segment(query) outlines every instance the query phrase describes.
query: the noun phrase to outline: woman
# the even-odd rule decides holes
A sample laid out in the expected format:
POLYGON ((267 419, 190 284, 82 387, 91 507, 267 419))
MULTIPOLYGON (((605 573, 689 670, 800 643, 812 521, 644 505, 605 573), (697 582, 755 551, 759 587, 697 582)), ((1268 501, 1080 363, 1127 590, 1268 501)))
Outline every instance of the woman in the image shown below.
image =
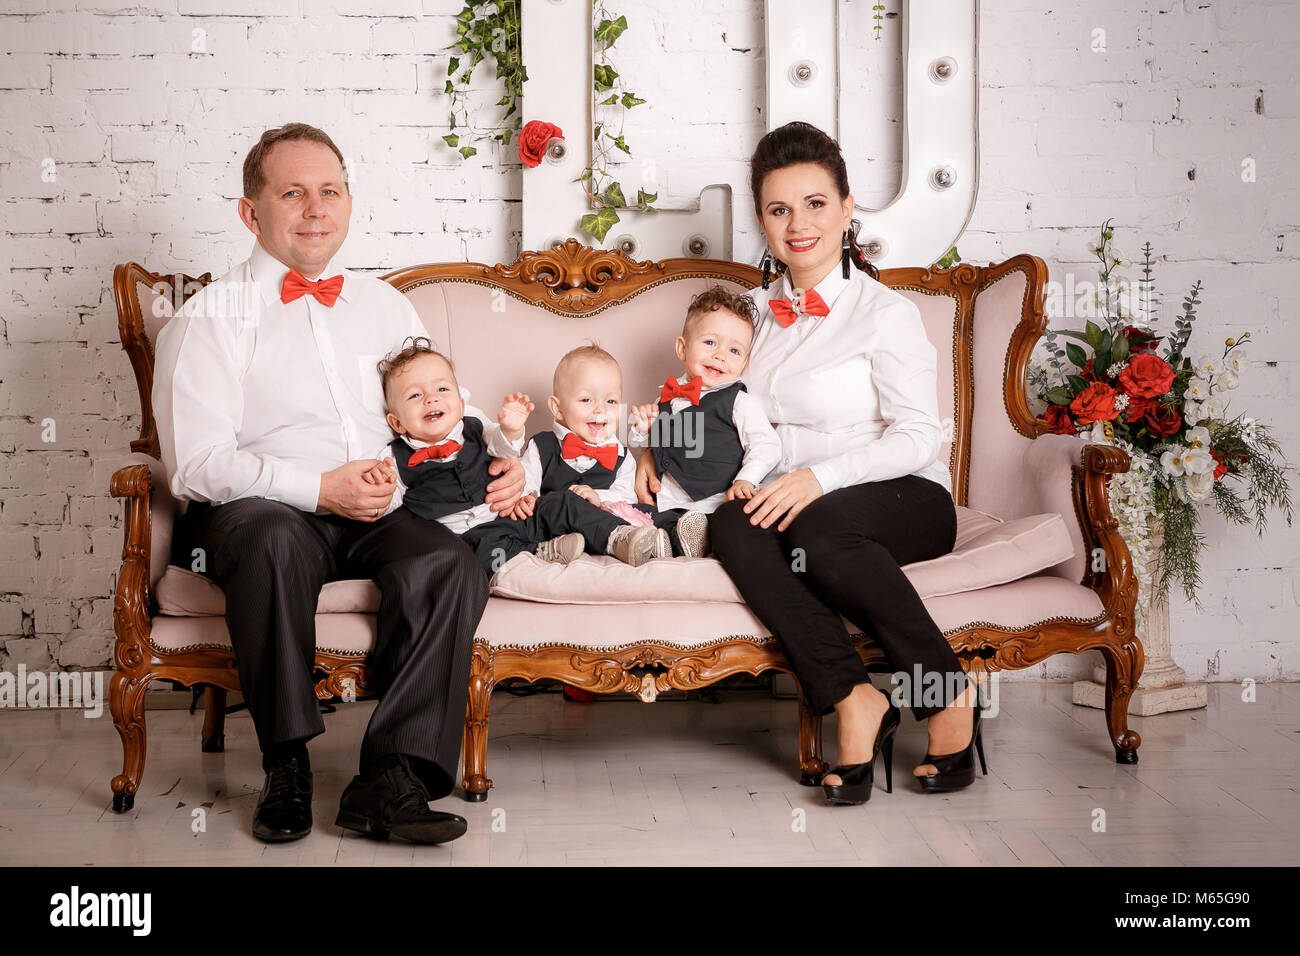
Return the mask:
MULTIPOLYGON (((743 382, 761 403, 782 440, 782 462, 752 499, 728 501, 712 515, 709 527, 713 550, 756 615, 780 642, 810 705, 819 714, 838 713, 838 762, 821 783, 830 802, 858 804, 870 798, 875 752, 884 749, 888 790, 892 788, 890 762, 900 712, 872 683, 841 621, 841 614, 881 646, 917 719, 928 718, 929 752, 914 774, 928 793, 960 789, 974 780, 973 748, 979 746, 976 689, 899 566, 951 552, 957 527, 947 465, 938 460, 944 436, 937 405, 936 358, 915 304, 881 284, 856 241, 845 163, 835 140, 807 123, 793 122, 764 136, 751 159, 751 182, 758 221, 767 239, 764 288, 751 291, 760 316, 743 382), (769 283, 772 259, 779 277, 769 283)), ((647 503, 659 484, 648 452, 638 466, 638 492, 647 503)))

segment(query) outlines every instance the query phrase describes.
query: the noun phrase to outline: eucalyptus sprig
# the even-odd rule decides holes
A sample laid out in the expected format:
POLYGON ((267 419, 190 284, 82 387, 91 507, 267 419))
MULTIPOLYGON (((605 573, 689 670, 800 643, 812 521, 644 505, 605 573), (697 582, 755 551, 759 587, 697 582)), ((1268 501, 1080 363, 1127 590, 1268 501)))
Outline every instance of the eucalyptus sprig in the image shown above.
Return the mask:
POLYGON ((458 150, 463 159, 475 155, 477 147, 460 141, 466 137, 476 142, 490 138, 507 146, 522 124, 517 105, 527 76, 522 57, 519 0, 466 0, 464 8, 456 17, 457 42, 451 47, 459 54, 450 56, 444 93, 451 97, 450 122, 452 132, 442 137, 448 146, 458 150), (496 62, 496 77, 501 80, 505 91, 497 106, 507 108, 494 127, 478 130, 469 122, 467 96, 474 69, 490 53, 496 62), (458 125, 464 132, 457 134, 458 125))
POLYGON ((593 0, 596 24, 593 33, 596 61, 593 65, 594 110, 603 110, 602 118, 593 129, 594 154, 591 162, 577 179, 597 211, 582 216, 579 227, 599 243, 603 242, 612 227, 620 221, 618 209, 654 210, 653 204, 658 195, 639 187, 635 203, 629 203, 621 186, 608 169, 612 149, 617 149, 629 157, 633 155, 625 139, 624 124, 627 110, 647 102, 627 89, 622 78, 609 55, 609 51, 628 27, 627 16, 612 17, 601 0, 593 0), (609 132, 617 121, 617 135, 609 132))

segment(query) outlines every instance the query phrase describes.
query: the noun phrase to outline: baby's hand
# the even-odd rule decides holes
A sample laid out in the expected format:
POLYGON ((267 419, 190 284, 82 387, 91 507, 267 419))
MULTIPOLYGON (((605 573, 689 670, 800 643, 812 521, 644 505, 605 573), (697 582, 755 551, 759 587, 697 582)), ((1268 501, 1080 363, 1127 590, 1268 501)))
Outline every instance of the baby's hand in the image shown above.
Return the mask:
POLYGON ((602 503, 600 498, 596 491, 590 487, 582 484, 570 485, 569 490, 577 494, 585 500, 594 505, 600 507, 602 503))
POLYGON ((750 481, 741 480, 733 483, 727 493, 726 500, 730 501, 739 498, 747 499, 753 497, 755 490, 754 486, 750 481))
POLYGON ((393 469, 395 464, 393 458, 385 458, 363 474, 363 480, 369 483, 379 485, 390 483, 395 480, 395 473, 393 469))
POLYGON ((507 517, 517 520, 522 520, 532 515, 537 498, 537 494, 530 494, 521 497, 507 517))
POLYGON ((648 404, 629 406, 629 422, 632 428, 641 433, 648 433, 652 424, 657 417, 659 408, 657 404, 652 403, 648 404))
POLYGON ((508 439, 515 441, 522 437, 528 416, 534 409, 535 405, 526 393, 516 392, 506 396, 497 417, 498 423, 508 439))

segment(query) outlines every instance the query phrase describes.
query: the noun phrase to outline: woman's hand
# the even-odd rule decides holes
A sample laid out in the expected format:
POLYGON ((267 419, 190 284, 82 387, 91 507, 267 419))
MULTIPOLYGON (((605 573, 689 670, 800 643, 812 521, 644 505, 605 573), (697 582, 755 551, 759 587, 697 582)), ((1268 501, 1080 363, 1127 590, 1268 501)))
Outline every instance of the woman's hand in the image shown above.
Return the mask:
POLYGON ((506 516, 513 510, 524 488, 525 475, 522 463, 518 458, 492 458, 488 467, 489 475, 500 475, 486 486, 485 502, 497 516, 506 516))
POLYGON ((655 495, 659 492, 661 487, 658 474, 658 470, 654 462, 652 449, 647 448, 639 454, 636 471, 635 488, 639 503, 656 505, 655 495))
POLYGON ((823 494, 822 486, 810 469, 804 469, 782 475, 757 491, 744 507, 744 512, 751 515, 750 524, 767 528, 779 518, 778 531, 785 531, 804 508, 823 494))

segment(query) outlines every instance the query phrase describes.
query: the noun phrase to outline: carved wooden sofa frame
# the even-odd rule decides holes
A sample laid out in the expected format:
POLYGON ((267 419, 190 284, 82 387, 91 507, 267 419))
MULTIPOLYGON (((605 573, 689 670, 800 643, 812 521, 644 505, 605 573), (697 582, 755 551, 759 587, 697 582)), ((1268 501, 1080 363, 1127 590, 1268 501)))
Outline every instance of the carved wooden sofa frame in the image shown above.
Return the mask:
MULTIPOLYGON (((165 679, 208 689, 201 745, 206 752, 222 750, 226 692, 240 688, 233 652, 207 646, 164 651, 150 642, 151 618, 156 609, 151 594, 151 492, 160 475, 158 442, 151 404, 153 353, 143 322, 138 286, 165 287, 176 306, 211 278, 156 274, 130 262, 115 269, 114 286, 122 344, 133 366, 141 400, 141 429, 130 450, 148 458, 114 473, 110 493, 125 500, 124 549, 114 602, 115 673, 110 686, 110 708, 125 751, 123 772, 112 780, 114 811, 130 810, 142 776, 146 749, 144 691, 150 680, 165 679)), ((1107 668, 1105 720, 1118 763, 1136 763, 1141 738, 1127 727, 1127 707, 1143 668, 1143 651, 1133 631, 1137 584, 1127 549, 1109 509, 1106 490, 1109 475, 1128 470, 1128 455, 1114 447, 1080 443, 1071 459, 1072 507, 1088 552, 1104 554, 1104 561, 1085 561, 1082 585, 1096 592, 1105 613, 1099 619, 1060 618, 1013 630, 979 622, 947 636, 963 665, 974 673, 1026 668, 1059 653, 1101 652, 1107 668)), ((475 639, 464 735, 463 779, 466 800, 484 800, 493 783, 485 775, 489 712, 493 685, 506 678, 553 679, 598 693, 627 692, 649 701, 665 691, 699 689, 736 674, 791 670, 775 642, 743 637, 686 650, 652 642, 609 651, 553 645, 530 649, 491 646, 475 639)), ((702 259, 632 260, 619 251, 592 250, 571 239, 547 252, 525 252, 512 265, 438 264, 400 270, 383 277, 403 292, 427 282, 449 281, 481 284, 561 315, 581 317, 613 307, 660 283, 688 276, 725 280, 753 288, 762 275, 753 266, 702 259)), ((1005 410, 1015 431, 1034 440, 1048 429, 1029 409, 1024 382, 1030 353, 1044 329, 1043 290, 1048 271, 1041 258, 1021 255, 985 268, 964 264, 950 270, 912 268, 885 270, 880 279, 892 288, 954 297, 954 436, 950 460, 956 504, 967 502, 971 449, 974 301, 980 291, 1013 271, 1024 272, 1026 292, 1002 369, 1005 410)), ((317 650, 317 698, 368 696, 368 671, 363 654, 335 654, 317 650)), ((821 756, 821 721, 799 696, 798 754, 801 783, 813 785, 828 768, 821 756)), ((885 669, 878 647, 860 639, 858 651, 869 668, 885 669)))

